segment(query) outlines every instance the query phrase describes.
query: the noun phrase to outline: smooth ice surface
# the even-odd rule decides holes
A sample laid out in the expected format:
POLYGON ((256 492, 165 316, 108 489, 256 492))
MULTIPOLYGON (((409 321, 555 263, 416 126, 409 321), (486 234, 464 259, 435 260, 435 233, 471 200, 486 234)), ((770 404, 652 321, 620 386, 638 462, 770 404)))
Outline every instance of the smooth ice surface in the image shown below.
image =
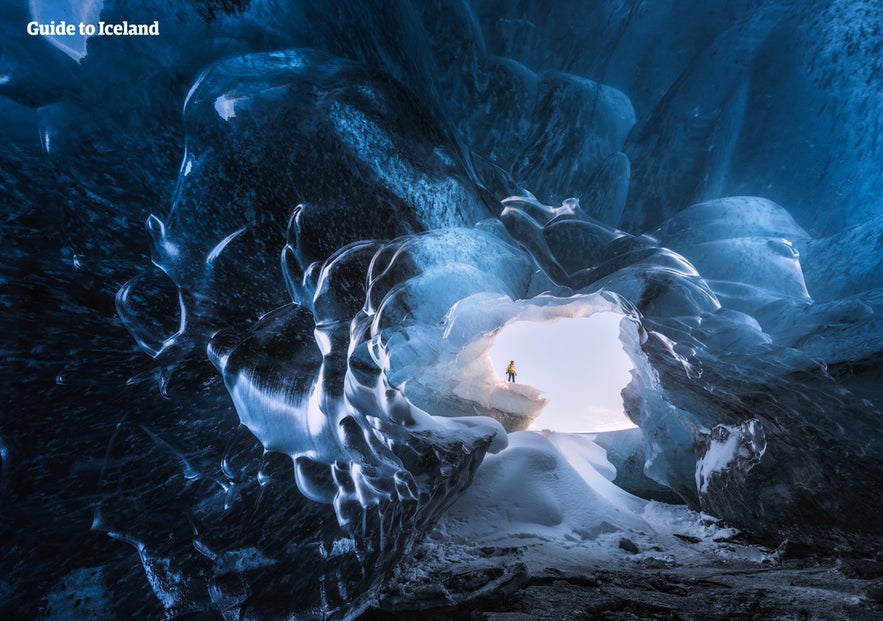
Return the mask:
POLYGON ((507 325, 496 337, 489 356, 501 377, 509 361, 515 359, 518 372, 517 381, 541 389, 549 402, 532 424, 532 430, 549 429, 561 432, 597 432, 635 427, 624 415, 620 391, 630 380, 631 362, 624 352, 619 337, 621 315, 610 313, 598 313, 584 318, 562 319, 552 322, 518 322, 507 325))

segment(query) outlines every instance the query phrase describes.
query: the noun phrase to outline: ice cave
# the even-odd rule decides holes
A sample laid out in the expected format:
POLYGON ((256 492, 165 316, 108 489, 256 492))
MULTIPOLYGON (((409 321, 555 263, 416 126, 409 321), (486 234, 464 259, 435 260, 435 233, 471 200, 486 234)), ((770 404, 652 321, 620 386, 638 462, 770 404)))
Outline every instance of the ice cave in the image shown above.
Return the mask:
POLYGON ((0 22, 0 187, 4 204, 2 262, 4 404, 0 427, 0 617, 10 619, 79 620, 166 619, 197 621, 632 619, 879 619, 883 612, 883 321, 883 11, 878 0, 595 0, 143 0, 5 0, 0 22))

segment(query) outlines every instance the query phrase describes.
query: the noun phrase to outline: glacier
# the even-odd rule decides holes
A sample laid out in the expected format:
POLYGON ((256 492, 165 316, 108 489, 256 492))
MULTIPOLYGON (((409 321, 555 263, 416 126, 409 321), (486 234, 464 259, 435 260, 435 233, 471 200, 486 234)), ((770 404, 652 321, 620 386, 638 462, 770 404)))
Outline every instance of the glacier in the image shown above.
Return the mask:
POLYGON ((866 589, 826 611, 838 618, 872 618, 880 600, 881 487, 883 483, 881 269, 881 32, 883 17, 873 0, 646 3, 639 0, 546 3, 503 0, 283 2, 277 0, 9 1, 2 24, 0 185, 3 198, 4 414, 0 418, 1 612, 10 618, 343 619, 489 606, 551 568, 576 575, 584 567, 656 570, 692 563, 777 563, 804 546, 835 560, 849 590, 866 589), (541 386, 504 383, 488 357, 497 336, 515 322, 547 322, 613 312, 619 316, 619 339, 634 368, 621 394, 625 414, 639 428, 596 434, 527 431, 547 406, 541 386), (27 21, 159 22, 158 37, 29 36, 27 21), (456 573, 482 577, 480 586, 446 580, 456 573))

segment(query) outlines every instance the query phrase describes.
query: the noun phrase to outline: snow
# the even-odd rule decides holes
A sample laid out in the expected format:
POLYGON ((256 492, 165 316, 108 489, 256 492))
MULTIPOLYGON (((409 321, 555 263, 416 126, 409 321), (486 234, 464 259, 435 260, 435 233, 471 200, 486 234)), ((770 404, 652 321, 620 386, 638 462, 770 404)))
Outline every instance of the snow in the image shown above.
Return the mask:
POLYGON ((630 559, 633 563, 656 557, 669 564, 693 562, 703 558, 737 559, 760 563, 770 558, 770 551, 759 547, 732 542, 740 532, 711 516, 700 514, 684 506, 644 500, 628 493, 611 483, 616 469, 606 460, 606 452, 586 435, 524 431, 510 434, 508 448, 485 459, 468 490, 442 517, 429 539, 435 543, 448 542, 463 546, 515 546, 520 549, 539 550, 528 554, 560 556, 565 549, 569 557, 576 552, 598 565, 606 559, 630 559), (619 545, 622 537, 634 542, 640 552, 633 554, 624 552, 619 545))
MULTIPOLYGON (((714 517, 693 511, 684 506, 639 499, 610 484, 614 469, 588 435, 552 433, 548 435, 527 431, 511 434, 509 448, 486 459, 478 471, 471 487, 441 518, 433 531, 414 553, 421 561, 406 560, 397 571, 394 590, 421 593, 421 584, 445 582, 445 576, 486 572, 492 567, 508 568, 504 572, 510 581, 517 566, 532 577, 572 575, 590 581, 593 571, 624 572, 681 568, 710 568, 730 564, 758 570, 775 562, 775 554, 767 548, 741 540, 741 532, 714 517)), ((419 606, 417 595, 406 605, 419 606)), ((448 592, 446 597, 456 601, 458 593, 448 592)))
POLYGON ((547 437, 537 432, 523 431, 509 435, 509 444, 506 449, 485 459, 466 493, 448 511, 440 527, 453 541, 502 544, 534 538, 541 540, 574 541, 593 539, 604 533, 639 530, 646 527, 639 515, 645 502, 625 492, 611 483, 612 467, 606 460, 604 451, 588 440, 562 434, 551 434, 547 437))
POLYGON ((735 460, 736 454, 739 444, 739 437, 734 432, 726 437, 724 441, 713 440, 708 450, 702 459, 697 465, 697 485, 702 492, 707 491, 709 482, 713 473, 723 471, 731 463, 735 460))

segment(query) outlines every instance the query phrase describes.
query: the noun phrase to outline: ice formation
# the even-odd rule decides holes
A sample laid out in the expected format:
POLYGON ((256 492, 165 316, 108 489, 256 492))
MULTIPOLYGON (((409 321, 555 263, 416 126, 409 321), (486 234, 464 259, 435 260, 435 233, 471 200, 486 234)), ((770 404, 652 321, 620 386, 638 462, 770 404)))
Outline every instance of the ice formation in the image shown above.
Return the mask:
MULTIPOLYGON (((635 366, 622 403, 641 431, 644 476, 693 508, 769 538, 804 532, 879 535, 881 466, 880 363, 883 346, 879 276, 881 161, 878 47, 881 17, 870 2, 767 2, 721 9, 696 1, 689 9, 632 3, 397 2, 285 3, 272 1, 88 2, 77 15, 87 20, 161 22, 160 37, 43 40, 25 35, 18 21, 60 14, 70 2, 17 2, 0 68, 5 203, 4 304, 15 312, 5 353, 16 379, 9 418, 0 431, 0 491, 20 527, 34 514, 52 541, 33 543, 27 561, 48 572, 42 553, 65 530, 60 513, 129 545, 156 599, 114 606, 117 615, 218 613, 226 618, 353 618, 369 605, 392 570, 449 508, 448 525, 463 519, 465 536, 591 537, 645 526, 650 504, 611 483, 617 475, 600 446, 584 437, 522 433, 545 405, 539 388, 501 386, 487 355, 496 335, 509 323, 619 312, 622 345, 635 366), (478 533, 467 517, 484 512, 496 528, 478 533), (34 488, 63 499, 48 509, 30 496, 34 488), (33 393, 50 414, 33 423, 33 393), (58 483, 61 469, 75 484, 58 483)), ((0 581, 0 595, 27 582, 0 581)))

